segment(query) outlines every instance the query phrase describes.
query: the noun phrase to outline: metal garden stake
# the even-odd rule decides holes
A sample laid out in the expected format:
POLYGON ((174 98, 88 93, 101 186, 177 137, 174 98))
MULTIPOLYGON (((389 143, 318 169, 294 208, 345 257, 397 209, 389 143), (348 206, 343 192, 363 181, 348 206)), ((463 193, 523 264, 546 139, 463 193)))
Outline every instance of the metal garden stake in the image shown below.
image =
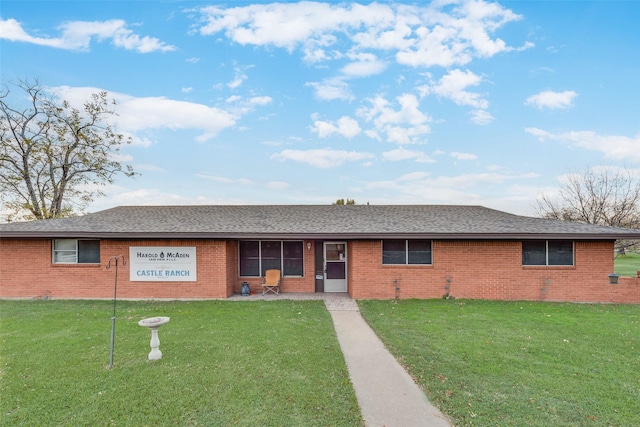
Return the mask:
POLYGON ((116 306, 117 291, 118 271, 118 266, 121 259, 122 265, 126 265, 125 260, 123 255, 119 255, 117 256, 113 256, 109 258, 106 268, 108 271, 111 267, 112 260, 114 261, 115 267, 115 280, 114 287, 113 310, 113 315, 111 319, 111 332, 110 355, 110 367, 113 367, 114 344, 115 332, 116 306))

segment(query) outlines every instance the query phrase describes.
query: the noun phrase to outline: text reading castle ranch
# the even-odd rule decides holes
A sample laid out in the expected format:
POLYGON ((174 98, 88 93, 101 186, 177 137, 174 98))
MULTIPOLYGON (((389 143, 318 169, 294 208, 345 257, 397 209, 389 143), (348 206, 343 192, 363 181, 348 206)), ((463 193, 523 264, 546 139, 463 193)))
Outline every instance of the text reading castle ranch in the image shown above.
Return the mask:
POLYGON ((197 281, 196 260, 196 247, 130 247, 129 260, 130 258, 130 281, 165 281, 169 282, 178 281, 197 281))

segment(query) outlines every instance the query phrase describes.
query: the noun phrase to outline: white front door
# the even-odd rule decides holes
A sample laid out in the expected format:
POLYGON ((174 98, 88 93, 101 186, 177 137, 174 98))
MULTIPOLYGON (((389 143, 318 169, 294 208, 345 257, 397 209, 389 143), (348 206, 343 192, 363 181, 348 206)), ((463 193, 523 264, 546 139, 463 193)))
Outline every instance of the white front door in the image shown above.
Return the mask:
POLYGON ((324 242, 324 292, 347 292, 347 261, 346 242, 324 242))

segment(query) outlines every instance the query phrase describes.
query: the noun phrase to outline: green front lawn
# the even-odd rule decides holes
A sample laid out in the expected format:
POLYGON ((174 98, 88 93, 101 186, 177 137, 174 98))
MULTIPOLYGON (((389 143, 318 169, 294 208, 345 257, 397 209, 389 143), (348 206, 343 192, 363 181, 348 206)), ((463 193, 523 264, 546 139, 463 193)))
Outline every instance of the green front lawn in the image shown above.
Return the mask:
MULTIPOLYGON (((267 302, 253 301, 161 302, 118 302, 114 367, 108 368, 112 305, 107 301, 0 301, 0 425, 121 426, 192 426, 229 425, 274 426, 362 426, 361 417, 330 317, 321 301, 281 301, 267 302), (150 331, 137 325, 140 319, 160 315, 171 316, 171 322, 160 329, 162 360, 148 361, 150 331)), ((359 301, 363 315, 437 406, 459 426, 640 426, 640 306, 451 300, 359 301)))
POLYGON ((640 271, 640 253, 627 251, 625 255, 620 255, 616 256, 614 263, 615 267, 614 269, 617 274, 621 276, 633 277, 637 277, 637 272, 640 271))
POLYGON ((109 368, 112 303, 107 301, 0 301, 0 425, 23 426, 230 426, 361 426, 361 416, 329 314, 320 301, 283 301, 270 302, 118 302, 117 311, 114 368, 109 368), (148 362, 150 331, 137 325, 139 319, 161 315, 171 317, 171 321, 159 329, 163 359, 148 362))
POLYGON ((449 300, 405 300, 400 302, 380 301, 359 301, 363 316, 425 391, 431 401, 452 419, 457 426, 640 426, 640 306, 449 300))

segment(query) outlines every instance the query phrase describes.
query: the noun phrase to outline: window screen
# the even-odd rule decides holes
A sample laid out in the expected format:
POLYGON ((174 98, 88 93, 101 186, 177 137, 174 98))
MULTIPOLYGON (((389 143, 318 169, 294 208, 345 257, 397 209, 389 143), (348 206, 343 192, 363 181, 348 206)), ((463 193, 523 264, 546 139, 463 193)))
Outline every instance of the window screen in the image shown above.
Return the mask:
POLYGON ((239 254, 240 276, 249 277, 255 277, 264 276, 265 271, 271 269, 277 269, 281 271, 283 276, 303 276, 304 266, 303 253, 303 241, 239 241, 239 254))
POLYGON ((573 265, 574 255, 573 242, 565 240, 553 240, 549 241, 541 240, 535 240, 531 241, 522 241, 522 264, 532 266, 569 266, 573 265))
POLYGON ((61 239, 55 239, 53 242, 53 262, 63 264, 88 263, 100 264, 100 240, 61 239))
POLYGON ((383 240, 382 244, 383 248, 382 261, 383 264, 394 264, 398 265, 413 264, 432 264, 431 241, 427 240, 399 240, 393 239, 391 240, 383 240))

